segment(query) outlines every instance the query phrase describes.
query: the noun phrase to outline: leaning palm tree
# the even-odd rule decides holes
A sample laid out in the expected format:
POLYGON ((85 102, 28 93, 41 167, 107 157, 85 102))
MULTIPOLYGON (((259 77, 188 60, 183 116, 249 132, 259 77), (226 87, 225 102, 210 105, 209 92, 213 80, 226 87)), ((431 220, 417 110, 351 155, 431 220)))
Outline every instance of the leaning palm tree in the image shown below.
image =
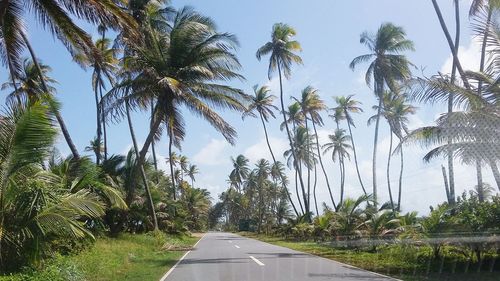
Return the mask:
MULTIPOLYGON (((237 132, 215 110, 228 110, 243 111, 246 97, 241 90, 233 88, 217 82, 234 79, 244 79, 237 72, 241 67, 233 52, 237 46, 237 40, 233 35, 217 32, 212 20, 197 13, 189 8, 183 8, 175 13, 171 29, 167 34, 161 30, 149 30, 148 38, 150 42, 144 46, 132 46, 133 51, 125 58, 133 75, 128 76, 125 80, 118 84, 107 94, 111 97, 120 97, 129 89, 133 89, 132 102, 134 107, 144 109, 154 100, 154 116, 150 131, 139 154, 139 164, 144 163, 145 157, 152 142, 164 129, 169 137, 169 148, 174 145, 179 147, 185 135, 185 125, 182 112, 182 106, 208 121, 217 130, 233 145, 237 132)), ((108 108, 114 108, 114 112, 122 110, 123 98, 109 98, 113 102, 108 108)), ((172 176, 172 185, 175 190, 175 183, 172 176)))
POLYGON ((349 151, 353 148, 348 142, 350 142, 350 136, 346 134, 345 129, 336 129, 333 135, 329 135, 328 138, 330 142, 327 143, 322 146, 324 155, 331 150, 332 160, 335 163, 337 158, 339 162, 340 178, 340 198, 338 206, 342 205, 344 197, 345 175, 345 158, 350 159, 350 155, 349 151))
MULTIPOLYGON (((94 92, 94 96, 96 108, 96 138, 97 142, 101 142, 103 134, 103 129, 105 126, 105 119, 103 107, 100 101, 103 95, 103 89, 105 89, 106 80, 113 84, 115 83, 114 73, 116 70, 118 62, 117 57, 119 50, 111 46, 111 41, 106 38, 96 40, 95 45, 100 53, 99 57, 88 57, 82 53, 75 55, 75 60, 80 64, 92 68, 92 88, 94 92)), ((104 134, 104 159, 107 159, 107 138, 104 134)), ((102 159, 99 155, 96 159, 98 166, 102 159)))
MULTIPOLYGON (((382 108, 382 97, 384 90, 388 87, 391 91, 396 91, 397 86, 397 82, 409 79, 411 76, 410 66, 412 65, 401 52, 410 50, 414 50, 413 42, 407 39, 405 31, 401 28, 390 23, 385 23, 380 26, 375 36, 371 35, 366 32, 362 33, 360 37, 360 42, 368 48, 370 53, 356 57, 350 64, 350 68, 354 70, 358 64, 371 61, 365 76, 365 81, 369 86, 373 80, 374 93, 378 101, 379 110, 382 108)), ((376 174, 378 135, 381 112, 379 111, 376 118, 372 164, 373 199, 377 204, 377 179, 376 174)))
MULTIPOLYGON (((280 101, 284 124, 292 153, 293 155, 295 153, 293 147, 292 134, 287 122, 285 111, 283 92, 283 85, 282 76, 288 79, 291 75, 291 68, 294 63, 298 64, 302 64, 302 59, 295 53, 301 51, 301 47, 298 41, 292 39, 296 35, 296 31, 289 25, 282 23, 273 24, 271 35, 271 40, 258 49, 256 53, 256 56, 259 61, 264 55, 270 55, 268 71, 268 78, 271 79, 272 74, 277 71, 278 73, 280 85, 280 101)), ((299 178, 301 187, 304 191, 304 182, 301 174, 299 172, 299 178)))
POLYGON ((365 188, 360 174, 355 145, 352 131, 352 127, 356 127, 355 126, 353 118, 351 114, 354 113, 362 113, 363 110, 360 106, 362 103, 352 98, 355 96, 353 95, 346 96, 348 97, 342 96, 334 97, 337 105, 333 110, 335 111, 340 110, 343 114, 347 123, 348 128, 351 140, 351 144, 352 146, 355 165, 356 170, 359 182, 364 193, 364 194, 368 194, 367 193, 365 188))

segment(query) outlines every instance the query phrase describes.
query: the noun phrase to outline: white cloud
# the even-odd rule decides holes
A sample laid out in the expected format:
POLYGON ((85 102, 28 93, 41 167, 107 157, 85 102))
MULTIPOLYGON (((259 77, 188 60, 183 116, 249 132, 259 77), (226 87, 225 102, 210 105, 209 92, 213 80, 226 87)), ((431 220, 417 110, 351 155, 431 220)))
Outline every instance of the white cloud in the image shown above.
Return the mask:
POLYGON ((224 140, 215 139, 211 139, 209 143, 201 149, 198 153, 194 155, 193 160, 198 164, 213 166, 219 165, 223 164, 228 161, 225 156, 224 150, 229 147, 229 144, 224 140))
MULTIPOLYGON (((246 149, 243 153, 250 161, 252 164, 263 158, 266 159, 272 159, 264 136, 258 142, 251 146, 246 149)), ((278 138, 270 137, 269 139, 271 147, 276 158, 278 162, 282 158, 282 152, 288 149, 288 141, 284 138, 278 138)))
MULTIPOLYGON (((458 56, 463 69, 466 70, 472 70, 476 71, 479 69, 481 48, 481 44, 478 39, 472 38, 470 41, 468 46, 459 46, 458 56)), ((451 73, 452 66, 453 62, 453 56, 450 54, 441 68, 440 72, 448 74, 451 73)))

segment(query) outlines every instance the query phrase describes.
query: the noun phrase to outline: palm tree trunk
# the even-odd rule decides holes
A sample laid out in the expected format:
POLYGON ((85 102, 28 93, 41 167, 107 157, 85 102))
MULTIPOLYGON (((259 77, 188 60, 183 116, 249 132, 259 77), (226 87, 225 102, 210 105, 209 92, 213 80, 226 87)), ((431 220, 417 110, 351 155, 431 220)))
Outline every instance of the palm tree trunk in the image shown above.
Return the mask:
POLYGON ((100 146, 101 144, 101 136, 102 132, 101 123, 101 107, 99 101, 98 91, 97 87, 100 87, 96 85, 95 92, 96 114, 96 124, 97 144, 97 150, 95 154, 96 154, 96 164, 98 165, 100 164, 101 156, 100 146))
POLYGON ((324 175, 329 193, 334 209, 337 209, 336 204, 334 200, 332 192, 326 170, 323 163, 320 149, 319 140, 319 139, 316 126, 314 121, 312 122, 316 140, 317 145, 317 149, 318 157, 322 171, 324 175))
MULTIPOLYGON (((155 150, 154 139, 151 145, 153 158, 153 162, 155 170, 156 171, 158 171, 157 162, 156 152, 155 150)), ((151 105, 150 103, 151 109, 151 113, 150 128, 150 130, 153 125, 154 113, 154 102, 155 101, 151 100, 151 105)), ((159 180, 157 177, 157 181, 159 180)))
POLYGON ((295 184, 296 194, 298 201, 302 214, 306 214, 304 212, 304 210, 300 197, 298 187, 298 171, 299 170, 295 169, 295 184))
POLYGON ((172 149, 174 134, 173 136, 173 131, 170 127, 169 130, 169 161, 171 182, 172 186, 173 200, 176 201, 176 188, 174 172, 173 166, 172 155, 172 149))
MULTIPOLYGON (((107 160, 108 156, 107 133, 107 129, 105 115, 104 109, 102 104, 100 104, 101 119, 102 125, 103 138, 104 154, 104 160, 107 160)), ((103 96, 102 91, 102 84, 101 86, 99 82, 100 100, 102 101, 103 96)))
MULTIPOLYGON (((59 111, 55 105, 53 101, 48 102, 50 110, 55 116, 59 124, 62 133, 72 153, 74 160, 79 160, 80 156, 78 151, 75 146, 68 131, 64 121, 59 111)), ((33 49, 24 32, 21 32, 21 35, 24 41, 24 42, 28 49, 31 57, 36 68, 43 88, 47 95, 51 95, 46 84, 45 79, 41 70, 40 66, 36 57, 33 49)))
POLYGON ((447 202, 449 203, 451 202, 450 195, 449 187, 448 182, 448 177, 446 173, 446 168, 442 165, 441 165, 443 177, 445 189, 446 194, 447 198, 447 202))
POLYGON ((342 157, 339 153, 338 158, 339 156, 339 165, 341 181, 340 182, 340 195, 339 206, 341 206, 343 202, 344 198, 345 188, 344 190, 345 184, 345 170, 343 162, 343 155, 342 157))
MULTIPOLYGON (((437 0, 431 0, 433 4, 434 8, 442 29, 444 33, 453 56, 454 62, 462 80, 462 81, 467 89, 470 89, 470 84, 469 84, 464 71, 458 57, 458 48, 455 47, 455 45, 452 40, 449 32, 441 12, 439 6, 436 1, 437 0)), ((459 8, 458 1, 456 0, 455 6, 455 10, 456 12, 459 8)), ((456 20, 459 24, 459 17, 456 17, 456 20)))
POLYGON ((478 198, 480 202, 484 202, 484 189, 483 178, 482 174, 481 161, 480 159, 476 159, 476 164, 477 182, 477 188, 478 198))
POLYGON ((495 161, 496 160, 489 160, 489 163, 497 185, 497 186, 500 191, 500 173, 495 161))
POLYGON ((354 141, 351 125, 349 121, 347 123, 349 132, 350 134, 353 151, 355 166, 357 174, 358 179, 363 191, 366 196, 367 194, 367 193, 363 183, 362 180, 359 169, 359 167, 357 158, 357 154, 354 141))
MULTIPOLYGON (((150 214, 152 218, 153 222, 154 230, 158 230, 158 223, 153 201, 150 190, 146 175, 142 164, 139 160, 140 156, 138 152, 138 146, 133 127, 132 123, 128 101, 126 101, 125 104, 126 108, 126 112, 129 129, 133 143, 136 160, 137 161, 136 166, 139 171, 141 175, 141 179, 142 179, 146 194, 148 202, 148 206, 150 210, 150 214)), ((132 201, 134 197, 127 199, 129 206, 132 201)), ((135 191, 132 190, 131 194, 133 195, 135 191)), ((132 184, 132 189, 135 186, 132 184)))
MULTIPOLYGON (((265 135, 266 142, 270 153, 272 157, 274 165, 278 164, 277 163, 276 159, 272 150, 269 140, 267 129, 262 113, 259 111, 260 118, 261 120, 265 135)), ((283 174, 282 176, 281 174, 282 183, 283 187, 285 190, 290 203, 292 206, 296 215, 299 216, 299 214, 297 210, 295 205, 292 200, 289 192, 286 185, 286 181, 283 174)))
POLYGON ((315 162, 314 167, 314 178, 313 189, 314 205, 315 203, 316 216, 320 216, 319 215, 317 200, 316 194, 317 180, 317 167, 315 162))
MULTIPOLYGON (((397 209, 396 209, 398 212, 401 211, 401 207, 402 189, 402 185, 404 166, 404 159, 403 148, 401 145, 400 152, 400 170, 399 179, 398 196, 397 209)), ((402 139, 400 139, 400 143, 402 143, 402 139)))
MULTIPOLYGON (((281 67, 279 63, 278 64, 279 81, 280 87, 280 100, 282 115, 283 117, 289 143, 294 161, 297 159, 290 131, 286 118, 284 103, 283 96, 282 75, 281 71, 281 67)), ((306 198, 305 193, 305 187, 301 172, 298 176, 299 178, 300 184, 304 198, 306 198)), ((304 202, 305 208, 305 214, 309 214, 309 208, 306 202, 304 202)), ((310 218, 308 218, 308 221, 310 221, 310 218)))
POLYGON ((390 132, 390 140, 388 157, 387 162, 386 172, 388 191, 390 199, 391 207, 392 211, 396 210, 395 209, 392 193, 390 182, 390 167, 392 150, 393 142, 393 138, 392 129, 390 132))
POLYGON ((378 138, 380 119, 382 104, 382 92, 384 91, 378 91, 380 92, 376 94, 379 100, 379 103, 377 113, 375 129, 374 140, 373 148, 372 163, 372 171, 373 193, 373 199, 375 207, 376 207, 378 203, 377 188, 377 177, 376 173, 377 159, 377 154, 378 138))
MULTIPOLYGON (((484 72, 486 53, 487 41, 489 33, 490 23, 491 25, 491 19, 493 11, 493 8, 489 7, 488 8, 488 13, 485 31, 483 35, 482 42, 481 50, 480 67, 479 72, 484 72)), ((483 83, 483 80, 479 80, 478 85, 478 95, 481 96, 482 87, 483 83)))
MULTIPOLYGON (((307 171, 307 205, 310 206, 311 185, 311 171, 310 167, 306 164, 304 166, 306 167, 307 171)), ((310 151, 309 134, 309 130, 308 125, 307 116, 305 116, 305 123, 307 142, 307 152, 309 155, 310 151)))

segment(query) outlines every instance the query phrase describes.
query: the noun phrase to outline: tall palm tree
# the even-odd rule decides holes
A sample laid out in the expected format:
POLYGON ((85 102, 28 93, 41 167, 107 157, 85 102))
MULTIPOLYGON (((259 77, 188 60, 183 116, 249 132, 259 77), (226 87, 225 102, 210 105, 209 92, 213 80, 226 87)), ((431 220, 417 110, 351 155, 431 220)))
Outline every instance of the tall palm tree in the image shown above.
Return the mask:
MULTIPOLYGON (((401 28, 390 23, 385 23, 380 26, 375 36, 371 35, 366 32, 362 33, 359 41, 369 49, 370 53, 356 57, 350 64, 350 68, 354 70, 358 64, 371 61, 365 76, 365 81, 369 86, 373 80, 374 93, 378 101, 379 110, 382 108, 382 95, 386 87, 395 92, 397 87, 397 82, 409 79, 411 76, 410 66, 412 65, 404 55, 400 55, 403 51, 414 50, 413 42, 407 39, 405 31, 401 28)), ((377 205, 377 180, 376 175, 378 135, 381 112, 379 111, 377 114, 375 129, 372 163, 372 171, 373 199, 377 205)))
POLYGON ((289 190, 285 187, 288 185, 288 181, 287 177, 285 173, 285 167, 282 162, 278 161, 271 166, 271 176, 275 181, 280 180, 281 182, 281 186, 284 188, 283 192, 285 192, 288 200, 290 203, 297 217, 299 216, 299 213, 292 199, 289 190))
POLYGON ((353 100, 354 95, 350 95, 346 97, 342 96, 335 97, 335 101, 337 106, 334 110, 340 109, 343 114, 347 123, 348 128, 350 136, 356 170, 359 182, 364 193, 366 195, 367 193, 365 188, 360 174, 355 145, 352 131, 352 127, 355 127, 354 121, 351 114, 356 113, 362 113, 363 109, 360 106, 362 103, 354 99, 353 100))
MULTIPOLYGON (((271 79, 272 74, 277 71, 278 73, 280 85, 280 102, 283 119, 292 153, 294 154, 292 137, 290 129, 288 125, 285 110, 283 92, 283 86, 282 75, 287 79, 291 76, 291 68, 294 63, 298 64, 302 64, 302 59, 295 53, 301 51, 301 47, 298 41, 292 39, 296 35, 296 31, 289 25, 282 23, 277 23, 273 25, 271 36, 271 40, 258 49, 256 53, 257 60, 261 60, 262 56, 270 55, 268 71, 268 78, 271 79)), ((304 182, 301 174, 299 172, 299 178, 301 187, 304 191, 304 182)))
MULTIPOLYGON (((91 36, 87 33, 74 22, 73 18, 81 19, 91 23, 102 23, 114 29, 126 29, 132 35, 135 31, 135 25, 132 19, 111 0, 95 1, 88 0, 82 1, 70 1, 57 0, 38 2, 34 5, 25 5, 20 1, 4 1, 0 7, 1 28, 2 32, 0 47, 0 56, 5 58, 6 65, 9 69, 14 81, 21 67, 21 58, 24 48, 27 48, 40 77, 42 89, 48 93, 49 89, 45 82, 34 51, 27 37, 24 25, 24 15, 38 15, 34 18, 43 28, 48 29, 53 36, 59 39, 72 55, 82 53, 89 57, 99 57, 99 53, 92 41, 91 36)), ((79 153, 71 138, 64 122, 59 112, 53 107, 52 112, 57 119, 64 137, 75 158, 79 159, 79 153)))
MULTIPOLYGON (((323 121, 320 112, 326 110, 327 106, 325 105, 323 100, 320 98, 318 90, 310 86, 309 86, 302 90, 301 100, 297 100, 301 106, 305 122, 305 128, 308 129, 308 115, 310 119, 313 127, 316 144, 318 159, 326 181, 327 186, 333 206, 335 207, 335 203, 334 201, 328 176, 324 167, 321 155, 320 148, 319 139, 316 124, 319 126, 323 126, 323 121)), ((317 176, 316 171, 316 167, 314 167, 315 171, 315 179, 314 190, 316 190, 316 180, 317 176)), ((317 209, 317 204, 315 199, 316 211, 317 209)))
MULTIPOLYGON (((270 94, 270 89, 266 86, 259 87, 258 85, 254 85, 253 89, 254 91, 255 97, 252 97, 252 101, 245 112, 243 114, 243 118, 250 115, 255 117, 254 111, 258 112, 264 131, 267 145, 270 153, 273 160, 273 167, 277 167, 278 163, 276 159, 271 146, 269 140, 266 124, 271 117, 275 118, 274 110, 279 110, 273 103, 276 97, 270 94)), ((290 197, 288 189, 286 185, 287 181, 286 179, 280 179, 284 189, 287 193, 290 200, 290 204, 293 206, 294 210, 296 210, 293 202, 290 197)), ((279 173, 280 176, 284 176, 284 173, 279 173)))
POLYGON ((276 97, 270 94, 270 89, 266 86, 259 87, 258 85, 254 85, 253 89, 255 95, 247 109, 243 114, 243 119, 247 116, 251 116, 255 117, 254 111, 258 112, 264 130, 266 141, 268 148, 274 163, 276 163, 276 159, 272 150, 269 140, 266 125, 270 117, 275 118, 274 110, 279 110, 273 103, 276 97))
POLYGON ((336 162, 336 157, 339 162, 340 178, 341 176, 340 185, 340 198, 338 206, 342 206, 344 196, 345 176, 345 158, 350 159, 350 154, 349 152, 353 147, 349 144, 350 140, 350 136, 346 134, 345 129, 336 129, 333 135, 329 134, 328 138, 330 142, 327 143, 322 146, 324 155, 331 150, 333 152, 331 153, 333 162, 336 162))
MULTIPOLYGON (((102 142, 103 127, 105 126, 105 120, 104 111, 100 99, 102 99, 102 93, 105 88, 106 83, 105 80, 108 80, 111 84, 115 83, 114 73, 117 69, 118 62, 117 57, 119 50, 111 46, 111 41, 106 38, 96 40, 95 45, 100 53, 100 57, 88 57, 82 53, 75 55, 75 60, 80 64, 93 69, 92 76, 92 87, 94 92, 94 96, 96 108, 96 139, 98 143, 102 142), (96 61, 97 58, 100 61, 96 61)), ((107 142, 104 140, 104 159, 107 159, 107 142)), ((99 155, 96 159, 98 166, 102 159, 99 155)))

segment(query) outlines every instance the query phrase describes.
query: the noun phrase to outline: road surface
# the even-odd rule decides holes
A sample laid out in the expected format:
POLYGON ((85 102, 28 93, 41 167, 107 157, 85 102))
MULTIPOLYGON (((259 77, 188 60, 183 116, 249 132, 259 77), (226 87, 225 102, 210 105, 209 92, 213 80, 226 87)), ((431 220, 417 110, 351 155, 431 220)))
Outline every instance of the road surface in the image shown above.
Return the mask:
POLYGON ((262 242, 254 239, 246 238, 230 233, 207 233, 199 242, 192 251, 188 252, 184 257, 162 280, 169 281, 299 281, 340 280, 344 281, 359 280, 373 280, 382 281, 394 279, 329 260, 304 253, 262 242))

